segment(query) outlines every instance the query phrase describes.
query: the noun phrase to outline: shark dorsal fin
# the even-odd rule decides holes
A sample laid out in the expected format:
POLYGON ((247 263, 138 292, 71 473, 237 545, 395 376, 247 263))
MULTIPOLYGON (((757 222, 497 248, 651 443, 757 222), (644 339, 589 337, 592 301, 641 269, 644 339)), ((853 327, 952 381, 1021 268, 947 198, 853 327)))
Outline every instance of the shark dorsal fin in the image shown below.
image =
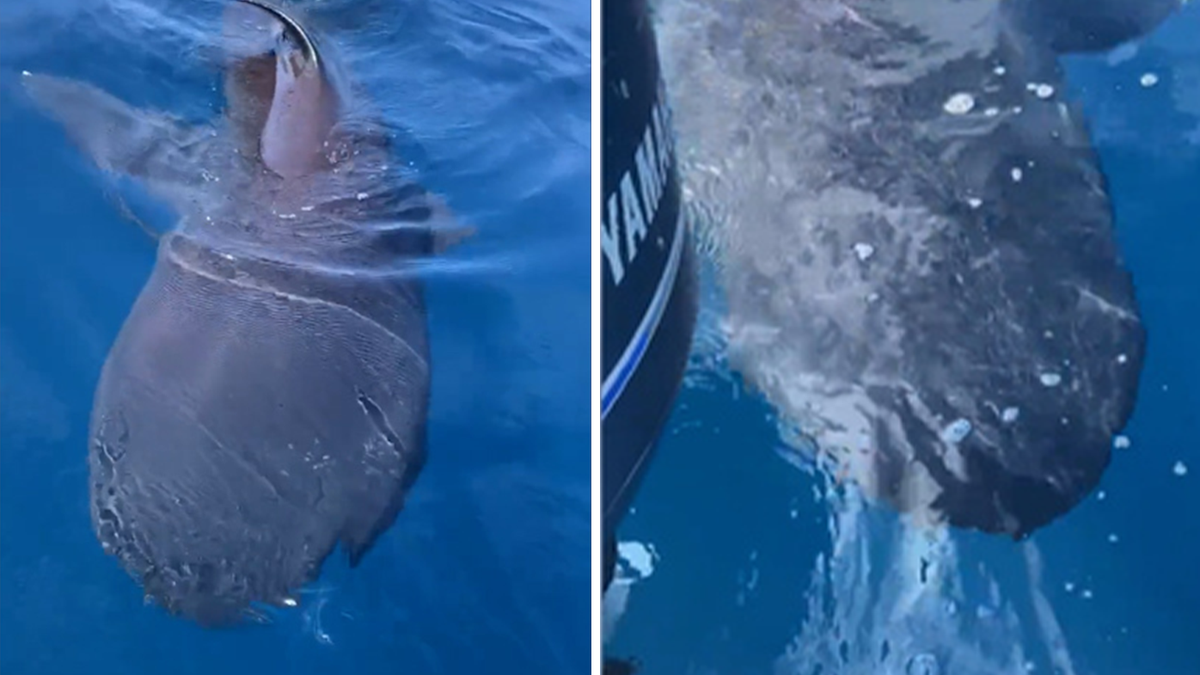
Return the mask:
POLYGON ((246 73, 267 68, 267 63, 252 69, 257 61, 268 57, 273 60, 274 77, 259 77, 257 87, 271 86, 269 102, 256 100, 252 91, 241 104, 259 108, 257 113, 245 113, 257 132, 258 151, 264 164, 273 172, 286 178, 302 176, 327 168, 325 144, 340 112, 340 96, 329 78, 319 51, 309 33, 292 17, 280 9, 260 0, 236 0, 241 4, 258 8, 277 21, 280 29, 275 38, 272 55, 265 54, 249 57, 240 64, 246 73))

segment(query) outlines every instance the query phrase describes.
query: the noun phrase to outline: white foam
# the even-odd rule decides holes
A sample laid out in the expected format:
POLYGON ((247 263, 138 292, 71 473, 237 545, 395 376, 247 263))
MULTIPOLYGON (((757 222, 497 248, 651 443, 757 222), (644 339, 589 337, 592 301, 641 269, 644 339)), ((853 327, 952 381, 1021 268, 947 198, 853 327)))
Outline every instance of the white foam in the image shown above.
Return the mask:
POLYGON ((1068 647, 1067 641, 1051 605, 1041 587, 1042 583, 1043 565, 1040 551, 1033 542, 1026 541, 1021 547, 1024 555, 1031 599, 1043 642, 1047 649, 1051 662, 1059 673, 1066 675, 1075 675, 1073 660, 1068 647))
POLYGON ((943 108, 948 114, 957 115, 963 115, 971 111, 975 105, 975 101, 972 95, 964 92, 960 92, 953 95, 944 103, 943 108))
POLYGON ((653 574, 656 561, 659 557, 653 545, 635 541, 618 541, 618 564, 614 577, 604 595, 602 601, 602 640, 606 643, 610 640, 627 608, 633 586, 644 581, 653 574))
POLYGON ((643 580, 651 576, 654 571, 655 562, 658 558, 657 554, 652 545, 634 541, 618 542, 618 557, 627 563, 630 568, 637 573, 636 580, 643 580))
POLYGON ((809 585, 807 614, 799 634, 776 663, 777 675, 807 675, 815 671, 862 675, 881 673, 969 673, 973 675, 1023 675, 1029 662, 1013 605, 1004 599, 999 581, 987 575, 989 598, 970 615, 970 622, 957 608, 967 603, 954 535, 948 528, 919 526, 906 519, 876 530, 881 522, 852 487, 843 492, 827 491, 831 553, 817 555, 809 585), (887 663, 880 663, 881 646, 888 644, 887 663))

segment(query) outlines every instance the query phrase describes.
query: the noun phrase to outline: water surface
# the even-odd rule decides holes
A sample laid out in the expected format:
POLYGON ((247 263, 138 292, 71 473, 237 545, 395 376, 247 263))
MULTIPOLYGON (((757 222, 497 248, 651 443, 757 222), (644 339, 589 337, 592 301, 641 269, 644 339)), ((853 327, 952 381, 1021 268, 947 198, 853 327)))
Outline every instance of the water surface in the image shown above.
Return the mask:
POLYGON ((771 409, 742 385, 723 360, 719 321, 721 299, 710 279, 689 375, 663 443, 623 530, 628 597, 609 650, 642 659, 645 673, 717 673, 967 675, 1036 672, 1086 675, 1187 674, 1200 670, 1200 648, 1194 629, 1200 622, 1200 492, 1195 481, 1200 474, 1200 364, 1193 337, 1200 328, 1200 271, 1193 260, 1200 245, 1200 55, 1200 7, 1190 6, 1146 39, 1108 54, 1066 59, 1070 95, 1083 104, 1111 187, 1119 238, 1134 278, 1149 337, 1149 350, 1127 448, 1118 450, 1099 488, 1080 506, 1024 543, 960 530, 929 538, 885 509, 869 508, 783 446, 771 409))
POLYGON ((397 522, 355 571, 336 552, 297 610, 275 612, 271 624, 211 632, 144 605, 138 587, 100 548, 90 528, 87 506, 87 419, 101 363, 153 262, 154 243, 122 216, 110 195, 114 189, 153 227, 170 227, 173 214, 126 180, 114 185, 68 143, 61 129, 28 106, 17 84, 22 69, 84 79, 134 104, 157 107, 191 120, 210 119, 222 106, 215 36, 223 3, 210 0, 16 0, 0 8, 0 363, 0 596, 0 670, 6 673, 159 673, 472 672, 485 668, 528 673, 584 672, 589 665, 589 274, 590 32, 588 3, 335 0, 297 2, 312 30, 396 133, 397 156, 479 233, 431 266, 427 282, 434 377, 428 463, 397 522))

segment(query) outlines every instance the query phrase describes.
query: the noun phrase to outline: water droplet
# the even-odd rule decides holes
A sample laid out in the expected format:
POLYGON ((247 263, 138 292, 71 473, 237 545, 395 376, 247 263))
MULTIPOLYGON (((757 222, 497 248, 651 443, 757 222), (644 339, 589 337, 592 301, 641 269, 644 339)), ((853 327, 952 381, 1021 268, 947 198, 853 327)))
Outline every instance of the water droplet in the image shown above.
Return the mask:
POLYGON ((942 430, 941 437, 946 443, 958 443, 965 439, 972 431, 972 426, 970 422, 964 418, 960 418, 953 421, 942 430))
POLYGON ((957 93, 948 98, 943 107, 948 114, 957 115, 962 115, 968 113, 974 108, 975 102, 973 97, 967 93, 957 93))
POLYGON ((859 242, 854 245, 854 250, 859 260, 864 262, 872 256, 875 251, 874 247, 867 243, 859 242))
POLYGON ((1014 182, 1020 182, 1023 177, 1023 173, 1022 169, 1018 167, 1013 167, 1010 173, 1011 177, 1014 182))
POLYGON ((1158 77, 1156 74, 1147 72, 1141 76, 1139 81, 1142 87, 1149 88, 1155 86, 1158 82, 1158 77))

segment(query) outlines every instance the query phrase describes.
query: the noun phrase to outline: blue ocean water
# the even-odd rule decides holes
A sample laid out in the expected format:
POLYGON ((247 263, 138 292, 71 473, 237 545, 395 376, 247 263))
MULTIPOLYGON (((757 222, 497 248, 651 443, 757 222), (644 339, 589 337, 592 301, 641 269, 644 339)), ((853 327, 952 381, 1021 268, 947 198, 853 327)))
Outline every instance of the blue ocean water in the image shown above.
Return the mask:
MULTIPOLYGON (((87 504, 87 419, 102 361, 154 260, 154 242, 121 215, 109 195, 112 184, 21 96, 20 71, 29 70, 83 79, 135 104, 156 107, 188 119, 211 119, 221 106, 217 42, 222 1, 202 0, 15 0, 0 7, 0 545, 0 671, 7 673, 291 673, 586 672, 590 662, 590 413, 590 12, 588 2, 431 0, 329 0, 297 2, 313 31, 401 136, 399 153, 477 234, 442 258, 427 278, 434 379, 428 463, 395 524, 354 571, 337 552, 295 610, 275 612, 271 624, 209 631, 144 604, 138 586, 101 550, 91 530, 87 504)), ((117 185, 138 214, 155 226, 170 226, 171 214, 133 185, 117 185)))
POLYGON ((828 492, 828 481, 782 447, 770 408, 740 384, 722 360, 718 330, 719 298, 710 283, 691 367, 668 431, 622 532, 627 596, 608 651, 641 659, 644 673, 824 675, 844 674, 969 675, 1028 672, 1088 675, 1189 675, 1200 672, 1200 364, 1195 338, 1200 322, 1200 102, 1200 7, 1193 3, 1149 38, 1107 54, 1072 58, 1066 63, 1071 93, 1087 111, 1111 187, 1124 254, 1133 273, 1149 336, 1149 350, 1128 449, 1119 449, 1100 487, 1080 507, 1024 543, 960 531, 930 542, 884 509, 866 508, 843 491, 828 492), (933 583, 920 583, 921 558, 933 583))

